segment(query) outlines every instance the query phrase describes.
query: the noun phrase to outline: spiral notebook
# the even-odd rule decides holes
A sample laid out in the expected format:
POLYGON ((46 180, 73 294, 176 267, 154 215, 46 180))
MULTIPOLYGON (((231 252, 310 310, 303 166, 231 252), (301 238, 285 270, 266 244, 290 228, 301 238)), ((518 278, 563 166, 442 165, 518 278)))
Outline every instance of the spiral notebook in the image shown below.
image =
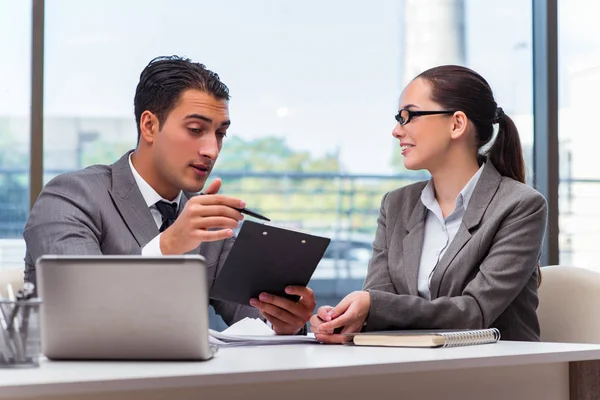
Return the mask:
POLYGON ((442 347, 450 347, 474 345, 494 343, 500 340, 500 331, 496 328, 488 328, 490 329, 472 330, 431 330, 425 331, 421 330, 391 331, 368 332, 355 334, 353 339, 354 345, 365 346, 409 347, 427 347, 431 348, 442 347))

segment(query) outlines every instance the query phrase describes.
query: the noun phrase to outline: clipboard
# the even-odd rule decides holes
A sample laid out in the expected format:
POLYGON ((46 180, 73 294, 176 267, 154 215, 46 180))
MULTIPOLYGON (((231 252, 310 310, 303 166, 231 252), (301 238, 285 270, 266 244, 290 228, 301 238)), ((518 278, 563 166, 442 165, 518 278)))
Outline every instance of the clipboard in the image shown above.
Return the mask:
POLYGON ((210 297, 217 299, 248 305, 251 298, 257 298, 260 293, 264 292, 288 298, 297 302, 298 296, 285 294, 285 287, 292 285, 306 286, 310 280, 317 266, 330 242, 329 238, 309 234, 268 224, 259 223, 251 221, 244 221, 231 250, 211 290, 210 297))

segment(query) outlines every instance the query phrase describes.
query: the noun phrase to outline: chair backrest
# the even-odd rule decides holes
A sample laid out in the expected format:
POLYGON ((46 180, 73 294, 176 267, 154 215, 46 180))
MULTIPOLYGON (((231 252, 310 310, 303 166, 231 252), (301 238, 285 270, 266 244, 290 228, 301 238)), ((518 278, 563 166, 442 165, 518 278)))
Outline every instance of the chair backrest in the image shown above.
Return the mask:
POLYGON ((541 340, 548 342, 588 343, 600 343, 600 316, 598 312, 600 308, 600 272, 582 268, 557 265, 542 268, 542 283, 539 289, 539 298, 540 302, 537 312, 541 327, 541 340))
POLYGON ((0 269, 0 293, 6 300, 8 295, 6 290, 7 284, 11 284, 15 293, 23 287, 24 279, 24 273, 23 269, 19 268, 12 268, 8 269, 0 269))

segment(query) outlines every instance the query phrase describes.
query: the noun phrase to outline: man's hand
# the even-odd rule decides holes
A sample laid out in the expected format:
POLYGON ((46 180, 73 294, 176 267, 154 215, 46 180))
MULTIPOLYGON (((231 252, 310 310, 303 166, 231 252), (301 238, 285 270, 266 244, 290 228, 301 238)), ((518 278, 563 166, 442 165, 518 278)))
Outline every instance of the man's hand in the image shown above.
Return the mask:
POLYGON ((336 307, 326 306, 320 307, 316 315, 312 316, 310 320, 311 330, 315 335, 316 339, 324 343, 343 343, 348 341, 353 337, 342 334, 360 332, 367 317, 370 309, 371 302, 369 293, 365 291, 355 291, 344 298, 336 307), (341 328, 340 334, 335 333, 337 328, 341 328))
POLYGON ((287 294, 300 296, 299 300, 295 302, 286 298, 265 293, 261 293, 258 299, 251 299, 250 304, 260 310, 263 315, 272 325, 272 327, 276 334, 295 334, 299 332, 305 324, 311 317, 316 304, 313 290, 309 288, 301 286, 290 286, 285 289, 287 294))
POLYGON ((233 229, 238 227, 244 216, 235 208, 244 208, 245 204, 242 200, 217 194, 221 186, 221 180, 217 179, 211 183, 202 195, 195 196, 188 200, 184 208, 173 224, 160 235, 160 248, 163 255, 176 254, 183 254, 199 246, 201 242, 209 242, 223 240, 233 236, 233 229), (208 230, 212 228, 223 228, 215 230, 208 230))

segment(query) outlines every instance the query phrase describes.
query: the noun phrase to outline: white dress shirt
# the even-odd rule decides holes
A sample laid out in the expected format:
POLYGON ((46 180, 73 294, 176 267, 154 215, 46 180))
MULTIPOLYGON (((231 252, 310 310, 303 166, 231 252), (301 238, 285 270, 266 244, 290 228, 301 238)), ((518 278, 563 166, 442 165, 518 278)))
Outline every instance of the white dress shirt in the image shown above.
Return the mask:
POLYGON ((421 297, 427 299, 431 299, 430 286, 431 277, 438 263, 454 238, 460 226, 468 204, 478 181, 484 168, 484 163, 457 196, 455 204, 455 210, 444 219, 440 206, 435 197, 434 189, 432 180, 431 179, 421 193, 421 201, 427 209, 425 220, 425 225, 423 245, 421 252, 421 256, 418 277, 418 292, 421 297))
MULTIPOLYGON (((129 165, 137 185, 149 209, 158 228, 162 225, 162 216, 155 205, 157 202, 162 200, 171 203, 175 203, 179 206, 181 198, 182 192, 173 200, 168 200, 161 197, 141 176, 136 170, 132 163, 130 153, 129 158, 129 165)), ((160 234, 159 234, 143 247, 141 254, 145 256, 161 256, 162 254, 160 247, 160 234)))

